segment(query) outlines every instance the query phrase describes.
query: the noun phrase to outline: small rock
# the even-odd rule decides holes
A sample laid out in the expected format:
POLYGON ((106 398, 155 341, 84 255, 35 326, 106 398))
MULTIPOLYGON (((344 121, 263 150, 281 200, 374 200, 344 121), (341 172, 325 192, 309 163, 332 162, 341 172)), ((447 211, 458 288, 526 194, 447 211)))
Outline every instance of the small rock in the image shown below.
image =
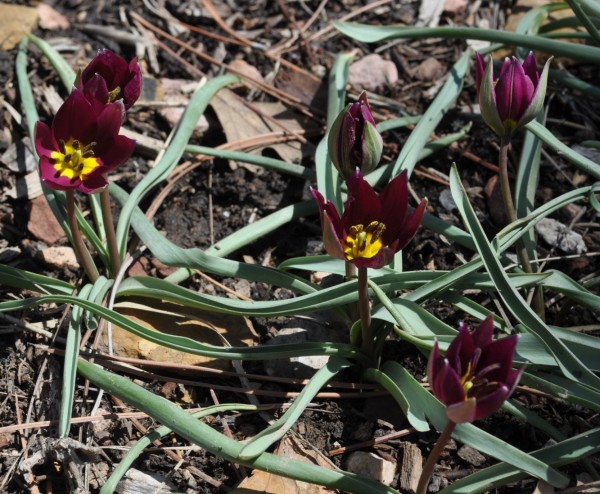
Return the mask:
POLYGON ((443 66, 436 58, 430 57, 419 64, 414 70, 414 76, 419 79, 424 80, 433 80, 439 76, 443 70, 443 66))
POLYGON ((369 440, 373 438, 373 432, 374 424, 369 421, 365 421, 358 425, 357 429, 353 433, 353 438, 357 441, 363 442, 369 440))
POLYGON ((58 269, 67 269, 76 270, 80 267, 74 251, 71 247, 63 247, 49 247, 40 251, 40 255, 43 261, 48 265, 58 269))
POLYGON ((482 454, 473 448, 465 445, 464 445, 457 451, 457 455, 462 459, 471 465, 477 467, 481 466, 485 463, 486 459, 482 454))
POLYGON ((559 249, 568 254, 581 254, 587 251, 587 247, 581 235, 575 232, 570 230, 563 224, 558 221, 551 218, 544 218, 535 224, 535 231, 550 245, 559 247, 559 249))
POLYGON ((68 19, 49 5, 45 3, 40 3, 37 7, 40 28, 53 31, 69 29, 70 25, 68 19))
POLYGON ((158 494, 162 494, 174 492, 176 488, 172 482, 166 477, 157 473, 145 473, 131 467, 124 476, 122 481, 117 485, 116 492, 119 494, 141 494, 151 492, 158 494))
POLYGON ((393 62, 385 60, 378 54, 370 54, 350 65, 349 72, 349 82, 356 87, 370 91, 376 91, 383 86, 388 85, 392 85, 398 81, 398 72, 396 66, 393 62))
POLYGON ((457 14, 462 13, 466 9, 467 5, 467 0, 445 0, 443 10, 448 13, 457 14))
POLYGON ((378 481, 385 485, 390 485, 394 478, 396 470, 396 464, 373 453, 358 451, 351 454, 348 458, 346 468, 349 471, 378 481))
POLYGON ((439 198, 440 204, 448 211, 452 211, 456 208, 456 204, 449 189, 445 189, 440 193, 439 198))
POLYGON ((39 196, 31 201, 31 207, 27 229, 36 239, 40 240, 46 244, 51 246, 66 236, 64 231, 52 212, 45 197, 39 196))
POLYGON ((143 257, 138 257, 128 269, 127 273, 129 277, 137 277, 146 276, 148 271, 149 263, 147 258, 143 257))

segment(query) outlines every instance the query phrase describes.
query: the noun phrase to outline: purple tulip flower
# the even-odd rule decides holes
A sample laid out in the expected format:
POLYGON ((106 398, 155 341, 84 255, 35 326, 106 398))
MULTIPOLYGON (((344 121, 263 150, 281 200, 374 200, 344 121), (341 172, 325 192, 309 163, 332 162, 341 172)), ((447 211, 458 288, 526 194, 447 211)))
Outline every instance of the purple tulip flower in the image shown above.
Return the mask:
POLYGON ((428 380, 435 396, 445 405, 448 418, 455 423, 470 422, 487 417, 500 408, 515 388, 523 370, 512 370, 514 352, 518 341, 518 334, 493 340, 493 318, 490 314, 472 333, 461 323, 459 333, 449 346, 444 357, 440 355, 438 341, 434 345, 428 363, 428 380))
POLYGON ((383 148, 383 140, 376 128, 376 124, 370 109, 366 93, 362 91, 357 102, 348 105, 345 110, 340 113, 332 125, 328 137, 328 145, 329 155, 334 165, 344 178, 351 176, 358 167, 365 176, 379 164, 383 148))
POLYGON ((75 87, 58 111, 50 127, 42 122, 37 122, 35 129, 35 147, 40 159, 40 175, 44 184, 55 190, 69 190, 78 189, 85 193, 93 193, 107 186, 105 174, 127 160, 135 148, 135 141, 124 136, 118 135, 122 119, 123 105, 121 101, 104 105, 101 112, 97 113, 80 90, 75 87))
POLYGON ((546 90, 550 59, 545 64, 540 75, 534 54, 530 52, 522 64, 516 57, 506 58, 500 72, 498 79, 493 80, 493 66, 491 56, 486 64, 483 57, 477 52, 476 57, 476 86, 482 117, 491 129, 499 136, 504 139, 510 139, 517 129, 534 119, 542 108, 546 90))
POLYGON ((76 85, 94 106, 95 110, 101 110, 101 106, 115 101, 122 100, 125 110, 131 107, 141 94, 142 78, 141 70, 136 57, 128 63, 124 58, 107 49, 102 49, 86 67, 83 71, 76 85))
POLYGON ((380 268, 392 261, 395 253, 405 247, 415 234, 423 218, 427 201, 423 199, 416 209, 408 213, 407 175, 405 171, 389 182, 379 196, 357 169, 346 181, 348 192, 348 198, 341 218, 333 203, 326 201, 316 189, 310 189, 319 206, 323 230, 324 244, 327 253, 333 257, 351 262, 359 268, 380 268))

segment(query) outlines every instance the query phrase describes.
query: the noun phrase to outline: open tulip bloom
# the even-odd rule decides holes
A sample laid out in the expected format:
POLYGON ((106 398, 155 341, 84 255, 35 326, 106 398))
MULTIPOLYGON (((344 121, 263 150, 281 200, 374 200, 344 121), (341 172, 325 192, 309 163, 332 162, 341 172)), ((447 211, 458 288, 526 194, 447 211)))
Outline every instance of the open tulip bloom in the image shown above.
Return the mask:
POLYGON ((123 103, 119 101, 104 106, 101 112, 95 113, 93 106, 77 88, 73 88, 72 92, 58 111, 50 127, 42 122, 37 122, 35 129, 35 147, 40 159, 40 176, 45 185, 56 190, 71 190, 78 189, 85 193, 93 193, 107 186, 105 174, 126 161, 132 153, 135 146, 135 141, 119 134, 123 111, 123 103))
POLYGON ((446 411, 450 420, 455 423, 470 422, 487 417, 500 408, 513 391, 523 370, 512 370, 514 352, 518 341, 518 334, 493 340, 493 317, 489 316, 471 333, 465 325, 461 324, 459 333, 449 346, 444 357, 440 355, 438 341, 434 345, 428 363, 428 380, 435 396, 446 405, 446 411))
POLYGON ((77 83, 78 87, 95 107, 122 100, 125 110, 131 107, 141 94, 142 78, 141 70, 136 58, 128 62, 123 58, 108 49, 102 49, 83 71, 77 83))
POLYGON ((352 262, 358 268, 380 268, 392 262, 395 253, 405 247, 415 234, 422 220, 427 200, 422 200, 418 207, 408 214, 408 206, 407 173, 403 172, 388 183, 379 196, 357 169, 346 181, 348 192, 348 198, 341 218, 333 203, 325 200, 317 190, 310 189, 320 207, 325 249, 332 257, 352 262))
POLYGON ((522 64, 516 57, 506 58, 496 81, 493 77, 493 64, 490 56, 487 65, 482 55, 476 53, 476 86, 482 117, 488 125, 497 135, 506 140, 510 138, 516 130, 535 118, 542 108, 546 91, 550 59, 545 64, 540 75, 534 54, 530 52, 522 64))

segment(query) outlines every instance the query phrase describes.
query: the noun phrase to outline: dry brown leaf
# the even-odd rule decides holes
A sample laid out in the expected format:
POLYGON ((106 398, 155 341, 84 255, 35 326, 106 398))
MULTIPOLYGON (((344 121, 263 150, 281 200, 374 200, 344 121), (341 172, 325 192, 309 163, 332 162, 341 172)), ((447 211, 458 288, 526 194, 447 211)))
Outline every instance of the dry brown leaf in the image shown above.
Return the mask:
MULTIPOLYGON (((230 90, 221 90, 210 103, 222 126, 228 142, 238 141, 273 132, 281 131, 282 129, 266 119, 245 105, 230 90)), ((266 115, 275 118, 289 130, 298 131, 304 129, 295 114, 291 112, 280 102, 254 102, 253 106, 266 115)), ((273 149, 285 162, 299 163, 303 155, 301 143, 296 141, 277 144, 256 148, 253 152, 260 154, 260 150, 266 147, 273 149)), ((253 171, 259 171, 259 168, 249 167, 253 171)))
POLYGON ((10 5, 2 3, 0 6, 0 33, 2 33, 0 44, 0 50, 11 50, 17 46, 24 36, 28 35, 36 26, 38 18, 38 12, 36 8, 17 5, 10 5))
MULTIPOLYGON (((229 492, 229 494, 256 494, 260 493, 275 494, 331 494, 337 491, 321 486, 304 482, 298 481, 259 470, 253 470, 250 476, 244 479, 238 486, 229 492)), ((285 437, 280 443, 275 453, 281 457, 288 458, 318 465, 325 468, 333 469, 332 464, 323 456, 314 451, 303 448, 299 442, 289 437, 285 437)))
MULTIPOLYGON (((185 337, 208 345, 224 346, 224 339, 230 346, 254 346, 257 337, 249 319, 226 314, 208 312, 184 307, 164 301, 133 299, 129 302, 118 303, 116 309, 133 321, 160 332, 185 337)), ((121 356, 166 362, 174 362, 191 365, 203 365, 222 369, 229 368, 229 361, 205 357, 167 348, 139 337, 113 324, 112 336, 114 353, 121 356)), ((101 346, 105 351, 107 344, 105 334, 101 346)))

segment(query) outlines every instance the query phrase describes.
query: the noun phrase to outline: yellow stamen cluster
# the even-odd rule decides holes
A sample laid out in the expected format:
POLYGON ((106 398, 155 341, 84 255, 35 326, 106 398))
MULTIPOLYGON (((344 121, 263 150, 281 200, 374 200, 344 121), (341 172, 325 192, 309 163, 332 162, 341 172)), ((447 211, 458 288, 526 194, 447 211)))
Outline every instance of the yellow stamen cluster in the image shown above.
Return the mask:
POLYGON ((118 85, 117 87, 108 93, 108 103, 112 103, 116 101, 120 98, 121 93, 121 89, 118 85))
POLYGON ((346 258, 350 261, 357 258, 371 258, 378 254, 383 246, 382 237, 386 227, 383 223, 376 221, 372 221, 366 228, 361 224, 352 226, 344 243, 344 251, 346 258))
POLYGON ((94 142, 83 146, 79 140, 71 138, 66 142, 62 139, 58 142, 60 151, 53 151, 51 155, 51 161, 59 176, 64 176, 71 180, 76 179, 83 179, 100 165, 94 155, 93 147, 97 144, 94 142))

